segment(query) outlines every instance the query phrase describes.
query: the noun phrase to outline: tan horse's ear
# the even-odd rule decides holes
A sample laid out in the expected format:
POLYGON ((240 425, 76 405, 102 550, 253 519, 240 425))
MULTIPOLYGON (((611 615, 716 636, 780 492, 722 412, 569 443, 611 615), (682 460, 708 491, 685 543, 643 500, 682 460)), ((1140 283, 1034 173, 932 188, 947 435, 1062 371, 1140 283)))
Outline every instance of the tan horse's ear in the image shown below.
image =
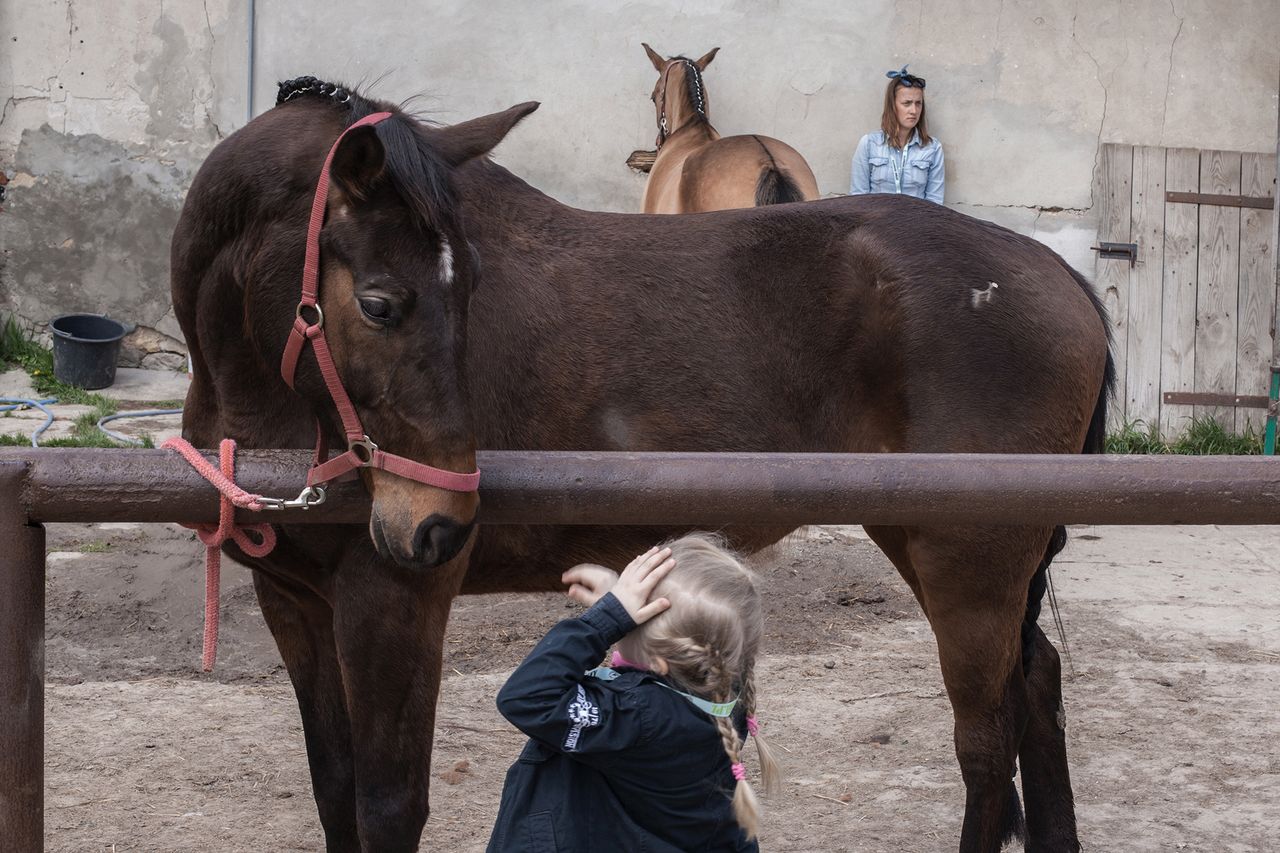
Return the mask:
POLYGON ((516 105, 504 111, 476 118, 445 128, 430 131, 430 137, 434 146, 451 166, 457 166, 479 156, 489 153, 510 131, 520 120, 534 111, 541 105, 532 101, 516 105))
POLYGON ((661 73, 665 66, 666 60, 646 43, 642 43, 642 46, 645 50, 656 71, 661 73))
POLYGON ((704 71, 714 58, 720 48, 719 47, 715 47, 699 59, 694 63, 699 71, 704 71))
POLYGON ((335 189, 352 199, 361 200, 369 197, 373 188, 381 177, 385 166, 385 149, 373 126, 365 125, 347 132, 334 154, 330 169, 332 183, 335 189))

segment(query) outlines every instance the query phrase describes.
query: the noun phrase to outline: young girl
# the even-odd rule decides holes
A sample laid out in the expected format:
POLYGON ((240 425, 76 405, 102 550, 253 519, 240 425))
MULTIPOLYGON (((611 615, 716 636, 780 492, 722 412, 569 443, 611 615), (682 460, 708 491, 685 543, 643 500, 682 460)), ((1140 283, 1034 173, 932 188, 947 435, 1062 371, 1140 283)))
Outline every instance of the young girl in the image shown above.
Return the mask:
POLYGON ((531 738, 507 776, 488 851, 755 851, 758 807, 739 752, 748 732, 754 736, 766 789, 777 784, 777 767, 756 725, 754 669, 762 632, 762 606, 751 573, 712 536, 690 535, 636 557, 619 575, 600 566, 578 565, 564 574, 569 596, 590 609, 553 627, 503 686, 496 703, 503 716, 531 738), (594 668, 614 642, 613 667, 594 668))

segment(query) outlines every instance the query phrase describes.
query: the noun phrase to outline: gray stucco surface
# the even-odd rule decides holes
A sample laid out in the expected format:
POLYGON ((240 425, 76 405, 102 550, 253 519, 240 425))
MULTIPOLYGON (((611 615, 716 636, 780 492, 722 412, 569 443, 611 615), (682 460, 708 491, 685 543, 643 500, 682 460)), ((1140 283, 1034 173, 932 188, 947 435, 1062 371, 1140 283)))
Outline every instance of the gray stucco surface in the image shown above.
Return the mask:
MULTIPOLYGON (((287 1, 258 4, 255 101, 259 113, 274 102, 275 81, 304 74, 372 86, 373 93, 397 101, 419 93, 414 106, 446 124, 536 98, 543 105, 498 149, 496 159, 555 198, 584 208, 637 211, 644 179, 623 165, 630 151, 654 146, 654 112, 648 98, 655 76, 639 44, 645 40, 666 55, 723 48, 706 73, 713 122, 722 133, 758 132, 785 139, 809 158, 825 195, 846 191, 850 157, 859 135, 877 127, 886 69, 907 63, 927 79, 931 128, 947 149, 947 204, 1042 239, 1090 274, 1096 223, 1093 176, 1102 143, 1275 151, 1280 3, 1164 0, 1091 0, 1062 4, 985 0, 964 4, 878 0, 850 5, 829 0, 602 3, 443 0, 428 4, 287 1)), ((37 324, 67 310, 102 310, 172 336, 177 333, 167 309, 168 238, 193 173, 214 143, 246 121, 247 5, 226 0, 186 3, 134 0, 101 3, 0 1, 7 31, 0 63, 0 167, 11 179, 0 223, 0 307, 37 324)))

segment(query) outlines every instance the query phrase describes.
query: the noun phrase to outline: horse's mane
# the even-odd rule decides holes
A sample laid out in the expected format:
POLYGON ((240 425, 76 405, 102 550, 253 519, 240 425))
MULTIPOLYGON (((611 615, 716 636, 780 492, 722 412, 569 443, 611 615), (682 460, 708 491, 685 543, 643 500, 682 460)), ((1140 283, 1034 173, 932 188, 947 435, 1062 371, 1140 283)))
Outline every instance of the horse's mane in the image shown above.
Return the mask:
POLYGON ((393 117, 376 125, 375 130, 384 147, 387 171, 395 188, 423 225, 435 232, 453 230, 455 206, 447 176, 447 167, 429 141, 425 126, 420 119, 404 111, 400 106, 370 98, 353 87, 322 81, 310 75, 281 82, 278 89, 276 109, 299 100, 314 104, 325 103, 344 114, 345 127, 375 112, 391 112, 393 117))
POLYGON ((672 56, 669 61, 678 61, 684 63, 685 71, 684 77, 687 97, 694 110, 696 116, 690 123, 698 121, 708 124, 709 120, 706 109, 707 99, 701 73, 697 66, 696 62, 682 55, 672 56))

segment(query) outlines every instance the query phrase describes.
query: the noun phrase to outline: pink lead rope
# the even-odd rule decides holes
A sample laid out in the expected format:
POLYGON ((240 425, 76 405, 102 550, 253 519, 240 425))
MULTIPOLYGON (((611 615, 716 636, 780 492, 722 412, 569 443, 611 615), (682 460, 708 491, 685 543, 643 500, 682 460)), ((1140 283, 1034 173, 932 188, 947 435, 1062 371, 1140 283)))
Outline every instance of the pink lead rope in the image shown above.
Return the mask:
POLYGON ((231 538, 246 555, 257 557, 266 556, 276 545, 276 536, 271 524, 236 525, 234 518, 235 507, 240 507, 256 511, 264 509, 261 496, 248 493, 234 483, 236 442, 226 438, 220 443, 219 453, 221 470, 214 468, 188 441, 175 437, 163 443, 162 448, 175 450, 221 493, 219 525, 199 524, 182 524, 189 529, 193 529, 206 548, 206 574, 202 660, 202 671, 211 672, 216 661, 219 628, 220 560, 222 543, 231 538), (262 541, 255 543, 248 534, 248 530, 257 533, 262 541))

